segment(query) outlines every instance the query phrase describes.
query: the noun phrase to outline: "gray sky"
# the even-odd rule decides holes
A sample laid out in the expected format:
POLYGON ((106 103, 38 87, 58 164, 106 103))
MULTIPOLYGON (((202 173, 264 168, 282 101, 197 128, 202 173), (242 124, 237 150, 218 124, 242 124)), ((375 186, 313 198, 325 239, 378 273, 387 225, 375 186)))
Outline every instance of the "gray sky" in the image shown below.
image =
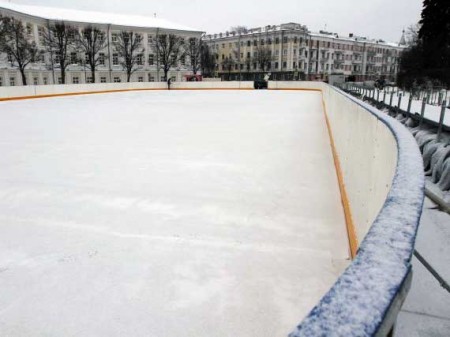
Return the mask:
POLYGON ((241 25, 252 27, 271 25, 289 22, 296 22, 307 25, 310 30, 317 31, 327 26, 327 30, 343 34, 353 33, 358 35, 396 42, 400 39, 402 29, 418 22, 422 7, 422 0, 275 0, 271 1, 261 0, 94 0, 10 0, 15 3, 52 6, 69 8, 149 15, 156 13, 159 17, 212 33, 224 32, 232 26, 241 25))

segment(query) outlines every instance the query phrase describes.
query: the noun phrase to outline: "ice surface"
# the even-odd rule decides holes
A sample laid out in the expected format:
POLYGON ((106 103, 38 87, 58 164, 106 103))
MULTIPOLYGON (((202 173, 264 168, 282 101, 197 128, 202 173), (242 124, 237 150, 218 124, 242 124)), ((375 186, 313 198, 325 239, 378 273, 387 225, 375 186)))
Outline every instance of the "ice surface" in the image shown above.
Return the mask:
POLYGON ((0 336, 285 336, 309 311, 337 279, 348 256, 348 243, 337 181, 319 92, 220 92, 163 91, 82 96, 0 103, 0 299, 0 336))

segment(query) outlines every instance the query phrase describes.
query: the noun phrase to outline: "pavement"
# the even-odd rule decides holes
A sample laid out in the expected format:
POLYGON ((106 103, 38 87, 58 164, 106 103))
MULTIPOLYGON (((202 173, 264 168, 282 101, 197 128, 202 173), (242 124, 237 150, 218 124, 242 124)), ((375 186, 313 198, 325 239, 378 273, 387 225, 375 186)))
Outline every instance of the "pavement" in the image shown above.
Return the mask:
MULTIPOLYGON (((413 262, 413 269, 414 275, 411 289, 398 318, 395 333, 395 337, 450 337, 450 293, 442 287, 436 279, 415 256, 413 262)), ((440 211, 434 202, 426 198, 416 245, 416 249, 442 278, 450 284, 450 214, 440 211)))

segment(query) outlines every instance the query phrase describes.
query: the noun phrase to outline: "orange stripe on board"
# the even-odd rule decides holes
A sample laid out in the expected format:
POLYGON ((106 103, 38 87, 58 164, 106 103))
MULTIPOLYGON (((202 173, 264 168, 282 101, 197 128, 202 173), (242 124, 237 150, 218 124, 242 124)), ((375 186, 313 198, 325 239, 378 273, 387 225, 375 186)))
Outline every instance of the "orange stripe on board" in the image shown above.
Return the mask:
MULTIPOLYGON (((82 92, 78 92, 55 94, 49 94, 30 96, 21 96, 4 98, 0 98, 0 102, 4 101, 25 100, 30 99, 47 98, 58 97, 71 96, 88 95, 97 94, 118 93, 122 92, 145 91, 167 91, 167 88, 141 88, 143 89, 136 88, 138 89, 126 89, 114 90, 98 91, 82 92)), ((169 90, 182 90, 186 91, 191 90, 256 90, 252 88, 172 88, 169 90)))
POLYGON ((354 259, 357 253, 357 250, 359 245, 357 237, 349 200, 345 185, 344 179, 338 153, 335 144, 331 126, 330 124, 324 99, 323 98, 323 92, 321 89, 295 88, 271 88, 270 90, 304 91, 308 91, 321 92, 322 96, 322 104, 328 131, 330 139, 330 143, 334 160, 335 167, 339 186, 346 224, 351 258, 354 259))
POLYGON ((331 127, 327 112, 326 106, 322 95, 322 101, 325 118, 330 139, 331 146, 339 185, 341 196, 342 203, 347 227, 347 231, 350 249, 351 258, 354 259, 357 253, 358 245, 358 241, 357 237, 349 200, 346 189, 343 175, 338 153, 337 152, 331 127))

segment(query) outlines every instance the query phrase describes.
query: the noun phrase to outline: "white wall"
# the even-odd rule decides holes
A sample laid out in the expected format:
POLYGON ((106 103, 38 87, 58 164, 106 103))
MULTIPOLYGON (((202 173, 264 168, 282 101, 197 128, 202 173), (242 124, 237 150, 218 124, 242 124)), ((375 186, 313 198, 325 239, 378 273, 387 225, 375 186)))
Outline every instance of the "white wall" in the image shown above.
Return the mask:
MULTIPOLYGON (((0 99, 5 98, 15 98, 48 95, 57 95, 75 93, 83 93, 122 90, 147 90, 158 89, 163 90, 167 89, 167 84, 164 82, 137 82, 133 83, 116 83, 94 84, 57 85, 35 86, 0 87, 0 99)), ((253 82, 237 82, 173 82, 170 88, 177 89, 253 89, 253 82)))
POLYGON ((323 96, 343 174, 344 181, 356 230, 358 241, 362 241, 383 206, 392 183, 395 173, 397 162, 397 143, 392 133, 388 127, 365 109, 340 94, 331 87, 321 82, 269 82, 269 89, 319 89, 323 91, 323 96))

